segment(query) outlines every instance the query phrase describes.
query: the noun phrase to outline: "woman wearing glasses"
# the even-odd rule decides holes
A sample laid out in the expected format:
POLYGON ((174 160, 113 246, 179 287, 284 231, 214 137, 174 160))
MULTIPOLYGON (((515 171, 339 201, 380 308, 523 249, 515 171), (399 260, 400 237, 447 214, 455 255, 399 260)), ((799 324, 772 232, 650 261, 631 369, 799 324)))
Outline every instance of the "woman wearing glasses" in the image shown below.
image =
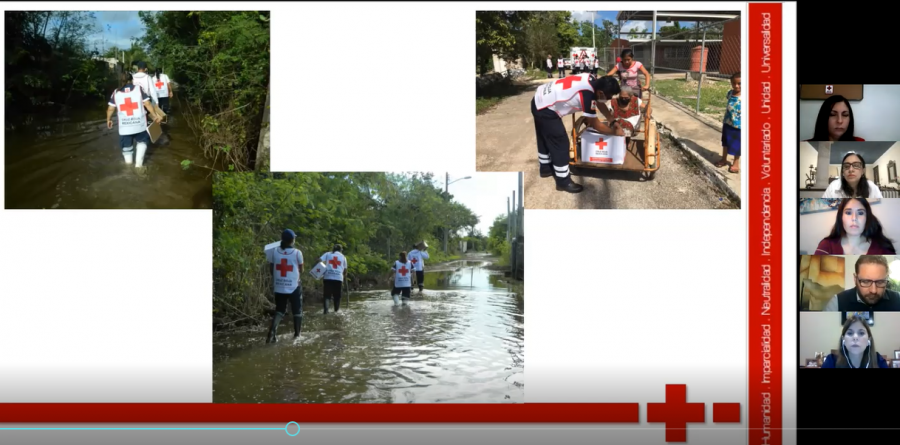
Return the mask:
POLYGON ((853 315, 848 317, 843 326, 840 342, 837 354, 829 354, 823 362, 822 368, 888 368, 887 361, 876 351, 871 331, 865 319, 853 315))
POLYGON ((872 181, 868 180, 865 174, 866 163, 861 156, 851 151, 844 156, 841 166, 841 178, 830 183, 825 192, 823 198, 882 198, 879 188, 872 181))
POLYGON ((896 255, 895 249, 891 240, 884 235, 883 230, 876 216, 872 214, 870 205, 866 199, 842 199, 836 217, 835 223, 829 236, 822 240, 815 251, 815 255, 896 255))

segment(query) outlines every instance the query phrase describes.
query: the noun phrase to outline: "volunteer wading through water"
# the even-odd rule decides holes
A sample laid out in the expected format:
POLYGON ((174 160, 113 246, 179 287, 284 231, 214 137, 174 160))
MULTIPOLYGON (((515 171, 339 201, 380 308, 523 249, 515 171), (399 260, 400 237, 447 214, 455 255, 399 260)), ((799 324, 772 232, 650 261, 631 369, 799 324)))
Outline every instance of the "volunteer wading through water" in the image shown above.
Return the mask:
POLYGON ((300 285, 300 275, 303 271, 303 259, 301 251, 293 247, 297 235, 291 230, 286 228, 282 234, 281 245, 266 252, 267 260, 273 267, 273 281, 276 304, 276 311, 268 334, 266 343, 273 343, 277 341, 277 328, 285 314, 288 300, 290 301, 294 325, 294 338, 299 337, 302 323, 302 289, 300 285))
MULTIPOLYGON (((133 161, 136 168, 142 168, 144 158, 150 139, 147 129, 147 120, 144 106, 148 110, 153 110, 150 97, 139 87, 132 83, 132 75, 126 75, 125 85, 113 92, 108 103, 107 116, 107 126, 110 130, 113 125, 112 116, 114 111, 118 110, 117 116, 120 144, 125 161, 129 166, 133 161), (135 147, 137 148, 135 157, 135 147)), ((150 111, 151 116, 157 124, 162 120, 162 116, 150 111)))
POLYGON ((323 298, 324 314, 328 314, 328 302, 330 298, 333 302, 334 312, 338 312, 342 293, 342 283, 346 277, 348 265, 346 259, 342 253, 342 245, 336 244, 331 252, 323 254, 320 259, 326 266, 323 283, 323 298))
POLYGON ((140 61, 136 63, 139 72, 133 74, 133 83, 139 86, 150 96, 152 103, 152 107, 147 108, 155 111, 165 118, 166 114, 162 109, 159 108, 159 98, 157 94, 157 90, 153 85, 153 80, 147 71, 146 62, 140 61))
POLYGON ((429 247, 423 242, 418 245, 414 246, 407 256, 414 266, 416 273, 416 278, 415 282, 418 283, 419 293, 421 294, 424 289, 424 260, 429 259, 429 255, 426 250, 429 247))
POLYGON ((409 300, 412 286, 412 279, 414 268, 413 263, 408 260, 406 252, 400 252, 399 256, 399 260, 395 262, 391 269, 394 282, 394 286, 391 294, 395 305, 400 304, 399 298, 402 294, 402 304, 407 305, 409 300))
POLYGON ((615 121, 615 117, 605 102, 620 92, 620 86, 617 80, 611 76, 597 78, 589 73, 571 76, 551 82, 539 86, 531 103, 531 109, 535 125, 541 178, 555 176, 556 190, 579 194, 584 187, 571 181, 569 167, 569 136, 561 118, 577 112, 582 112, 587 126, 602 134, 621 136, 625 135, 621 123, 615 121), (596 99, 598 103, 598 109, 608 122, 614 122, 609 126, 600 120, 592 106, 596 99))
POLYGON ((170 83, 168 76, 164 74, 162 68, 156 68, 154 76, 152 78, 152 84, 156 90, 160 108, 168 115, 170 107, 169 99, 174 95, 170 83))

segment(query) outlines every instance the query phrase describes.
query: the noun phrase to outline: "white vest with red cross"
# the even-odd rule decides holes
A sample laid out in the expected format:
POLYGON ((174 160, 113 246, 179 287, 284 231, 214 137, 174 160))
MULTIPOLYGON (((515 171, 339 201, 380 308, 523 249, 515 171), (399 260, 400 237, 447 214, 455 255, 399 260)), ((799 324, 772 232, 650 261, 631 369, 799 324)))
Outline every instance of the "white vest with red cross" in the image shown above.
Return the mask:
POLYGON ((141 90, 138 86, 134 88, 125 88, 125 91, 117 90, 114 97, 117 109, 118 125, 119 135, 133 135, 147 130, 147 123, 141 90))
POLYGON ((324 275, 324 279, 342 281, 343 279, 343 273, 347 265, 346 259, 341 252, 329 252, 322 255, 321 260, 326 265, 326 270, 324 275))
POLYGON ((158 79, 155 75, 151 80, 157 92, 158 97, 165 98, 169 97, 168 87, 167 87, 169 80, 166 74, 161 74, 158 79))
POLYGON ((557 60, 557 67, 559 68, 563 68, 564 66, 564 60, 560 58, 560 59, 557 60))
POLYGON ((412 274, 416 271, 411 261, 407 261, 406 264, 396 260, 393 269, 395 272, 395 280, 394 287, 399 288, 411 287, 412 280, 411 282, 412 274))
POLYGON ((294 292, 300 284, 300 265, 303 264, 302 255, 299 250, 293 248, 283 249, 277 246, 273 251, 272 259, 274 264, 274 293, 289 294, 294 292))
POLYGON ((581 91, 595 92, 588 80, 591 75, 587 73, 570 76, 543 84, 537 90, 535 96, 535 104, 537 109, 541 110, 549 108, 555 112, 561 117, 574 113, 583 109, 582 104, 581 91))

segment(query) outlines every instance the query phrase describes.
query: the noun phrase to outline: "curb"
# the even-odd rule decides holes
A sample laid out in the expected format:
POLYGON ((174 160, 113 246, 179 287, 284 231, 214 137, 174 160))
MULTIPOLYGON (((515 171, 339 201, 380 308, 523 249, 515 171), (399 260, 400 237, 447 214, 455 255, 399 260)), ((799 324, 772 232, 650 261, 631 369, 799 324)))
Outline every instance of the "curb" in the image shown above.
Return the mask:
POLYGON ((672 99, 654 92, 653 95, 684 112, 688 113, 692 117, 702 123, 721 133, 721 122, 715 122, 708 118, 702 115, 698 115, 695 111, 688 108, 682 104, 672 99))
POLYGON ((739 192, 735 191, 733 187, 726 181, 722 178, 721 174, 715 166, 685 144, 681 140, 676 132, 657 119, 656 119, 658 130, 661 136, 666 136, 674 142, 678 148, 687 153, 701 166, 720 188, 724 189, 731 198, 740 204, 742 201, 739 192))

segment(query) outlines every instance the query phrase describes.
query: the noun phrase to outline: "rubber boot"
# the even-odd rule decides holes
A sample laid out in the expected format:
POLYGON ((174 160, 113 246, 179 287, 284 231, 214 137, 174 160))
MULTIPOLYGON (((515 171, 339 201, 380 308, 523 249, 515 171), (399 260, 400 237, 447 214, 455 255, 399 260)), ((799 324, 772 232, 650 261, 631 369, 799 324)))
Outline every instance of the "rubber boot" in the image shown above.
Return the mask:
POLYGON ((298 338, 300 334, 302 325, 302 315, 294 315, 293 321, 294 331, 294 338, 298 338))
POLYGON ((147 143, 140 142, 136 144, 137 146, 135 162, 135 167, 139 168, 143 167, 143 162, 144 158, 147 148, 147 143))
POLYGON ((336 314, 339 310, 340 306, 340 298, 334 298, 333 301, 333 310, 336 314))
POLYGON ((326 296, 323 300, 324 315, 328 313, 328 304, 329 298, 327 297, 326 296))
POLYGON ((131 165, 133 163, 134 151, 134 147, 126 147, 122 149, 122 153, 124 158, 127 165, 131 165))
POLYGON ((277 342, 277 329, 284 315, 283 313, 277 312, 274 317, 268 334, 266 343, 273 343, 277 342))
POLYGON ((394 303, 395 307, 396 306, 400 305, 400 302, 399 295, 392 295, 394 303))
POLYGON ((408 303, 409 299, 404 297, 403 299, 402 297, 402 305, 404 306, 408 305, 408 303))

